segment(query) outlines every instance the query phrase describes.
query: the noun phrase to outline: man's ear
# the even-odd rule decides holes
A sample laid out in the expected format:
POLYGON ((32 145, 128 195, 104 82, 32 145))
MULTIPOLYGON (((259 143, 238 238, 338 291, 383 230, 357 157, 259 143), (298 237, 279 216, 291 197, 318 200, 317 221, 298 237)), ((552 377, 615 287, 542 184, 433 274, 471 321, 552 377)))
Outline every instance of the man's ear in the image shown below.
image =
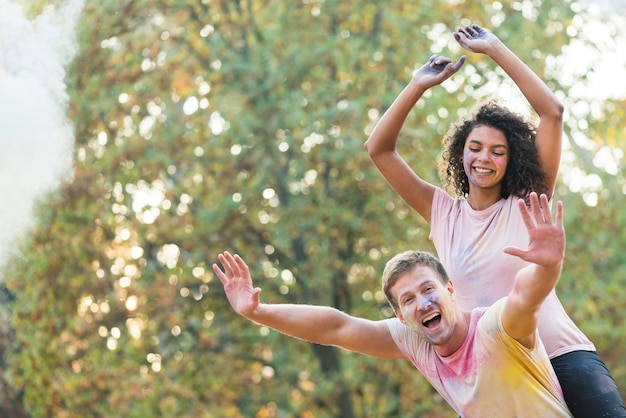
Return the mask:
POLYGON ((398 310, 394 309, 394 313, 397 318, 398 318, 401 323, 408 326, 408 325, 403 316, 398 310))
POLYGON ((447 290, 450 294, 451 296, 451 300, 455 301, 456 292, 454 288, 454 284, 453 284, 452 280, 448 280, 447 285, 447 290))

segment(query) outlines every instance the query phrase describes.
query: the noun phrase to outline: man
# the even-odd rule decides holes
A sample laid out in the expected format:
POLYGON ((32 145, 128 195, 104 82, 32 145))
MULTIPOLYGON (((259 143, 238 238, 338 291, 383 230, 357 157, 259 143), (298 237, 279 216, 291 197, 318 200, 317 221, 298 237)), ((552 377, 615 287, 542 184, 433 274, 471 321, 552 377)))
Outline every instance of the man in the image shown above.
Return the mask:
POLYGON ((454 286, 439 261, 426 252, 405 252, 397 255, 388 262, 383 275, 383 290, 397 318, 377 321, 354 317, 330 307, 296 304, 260 304, 260 288, 253 287, 248 267, 240 257, 226 252, 218 256, 224 271, 214 264, 213 269, 223 285, 229 301, 236 312, 250 320, 270 327, 288 335, 321 344, 332 345, 383 359, 409 359, 462 417, 571 417, 544 347, 537 333, 538 314, 543 301, 554 288, 560 275, 565 249, 565 234, 562 223, 562 203, 558 201, 556 218, 553 223, 547 196, 531 193, 529 209, 521 199, 518 204, 529 234, 529 246, 527 250, 511 247, 504 248, 504 252, 532 263, 517 274, 513 288, 508 295, 490 307, 464 312, 456 307, 454 286))

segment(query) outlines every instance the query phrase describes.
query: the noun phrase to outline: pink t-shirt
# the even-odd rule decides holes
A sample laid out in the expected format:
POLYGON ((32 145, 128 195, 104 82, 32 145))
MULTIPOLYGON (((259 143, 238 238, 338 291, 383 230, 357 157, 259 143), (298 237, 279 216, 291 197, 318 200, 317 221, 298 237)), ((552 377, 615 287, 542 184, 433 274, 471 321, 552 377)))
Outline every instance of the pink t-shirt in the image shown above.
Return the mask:
MULTIPOLYGON (((439 258, 454 284, 458 306, 465 311, 469 311, 476 307, 490 306, 497 300, 507 295, 513 286, 516 273, 528 263, 516 257, 506 254, 501 250, 506 246, 514 246, 524 249, 528 248, 528 234, 517 204, 518 198, 512 196, 497 202, 487 209, 478 211, 471 208, 467 201, 452 198, 438 187, 434 193, 431 214, 431 230, 429 238, 433 241, 439 258)), ((566 313, 554 290, 553 290, 543 303, 540 313, 539 332, 550 358, 574 351, 581 350, 595 351, 594 345, 573 322, 566 313)))
POLYGON ((541 340, 537 337, 535 347, 528 349, 507 334, 501 324, 501 314, 505 297, 488 308, 477 308, 472 311, 468 334, 462 346, 450 356, 442 357, 437 354, 432 346, 419 334, 395 318, 386 321, 394 341, 401 351, 455 410, 460 415, 467 418, 478 417, 538 417, 547 418, 571 416, 563 398, 561 389, 541 340))

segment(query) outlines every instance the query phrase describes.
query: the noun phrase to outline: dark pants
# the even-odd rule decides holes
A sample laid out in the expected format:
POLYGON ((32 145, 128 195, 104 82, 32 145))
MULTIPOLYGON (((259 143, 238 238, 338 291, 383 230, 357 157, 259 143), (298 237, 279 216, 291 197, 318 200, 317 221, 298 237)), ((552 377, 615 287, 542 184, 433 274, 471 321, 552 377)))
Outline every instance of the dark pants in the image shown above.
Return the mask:
POLYGON ((575 351, 553 358, 551 362, 562 388, 565 400, 575 418, 598 418, 605 417, 609 418, 620 417, 626 417, 626 408, 615 383, 606 366, 596 352, 586 351, 575 351))

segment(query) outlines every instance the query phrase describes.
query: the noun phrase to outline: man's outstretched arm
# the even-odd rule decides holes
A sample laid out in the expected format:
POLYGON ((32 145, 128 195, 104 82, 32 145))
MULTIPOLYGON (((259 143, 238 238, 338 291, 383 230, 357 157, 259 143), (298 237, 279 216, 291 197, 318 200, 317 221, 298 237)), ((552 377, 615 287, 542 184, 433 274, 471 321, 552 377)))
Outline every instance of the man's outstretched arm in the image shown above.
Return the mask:
POLYGON ((509 294, 503 311, 502 318, 503 327, 508 334, 530 349, 534 344, 534 337, 538 322, 538 316, 541 305, 550 292, 555 288, 559 278, 565 253, 565 234, 562 221, 563 215, 563 206, 561 201, 557 202, 556 218, 553 223, 548 199, 545 194, 538 197, 536 193, 530 193, 530 208, 527 208, 522 198, 518 203, 525 224, 529 234, 529 248, 525 250, 513 247, 505 247, 504 252, 516 256, 532 264, 519 271, 516 277, 513 288, 509 294))
POLYGON ((319 344, 336 346, 349 350, 380 358, 391 359, 404 358, 393 340, 385 322, 354 317, 334 308, 323 306, 296 304, 268 304, 259 302, 261 289, 253 286, 248 266, 240 256, 225 252, 218 257, 223 267, 223 272, 217 264, 213 264, 213 270, 224 286, 224 290, 231 305, 237 313, 254 322, 267 326, 287 335, 319 344))

